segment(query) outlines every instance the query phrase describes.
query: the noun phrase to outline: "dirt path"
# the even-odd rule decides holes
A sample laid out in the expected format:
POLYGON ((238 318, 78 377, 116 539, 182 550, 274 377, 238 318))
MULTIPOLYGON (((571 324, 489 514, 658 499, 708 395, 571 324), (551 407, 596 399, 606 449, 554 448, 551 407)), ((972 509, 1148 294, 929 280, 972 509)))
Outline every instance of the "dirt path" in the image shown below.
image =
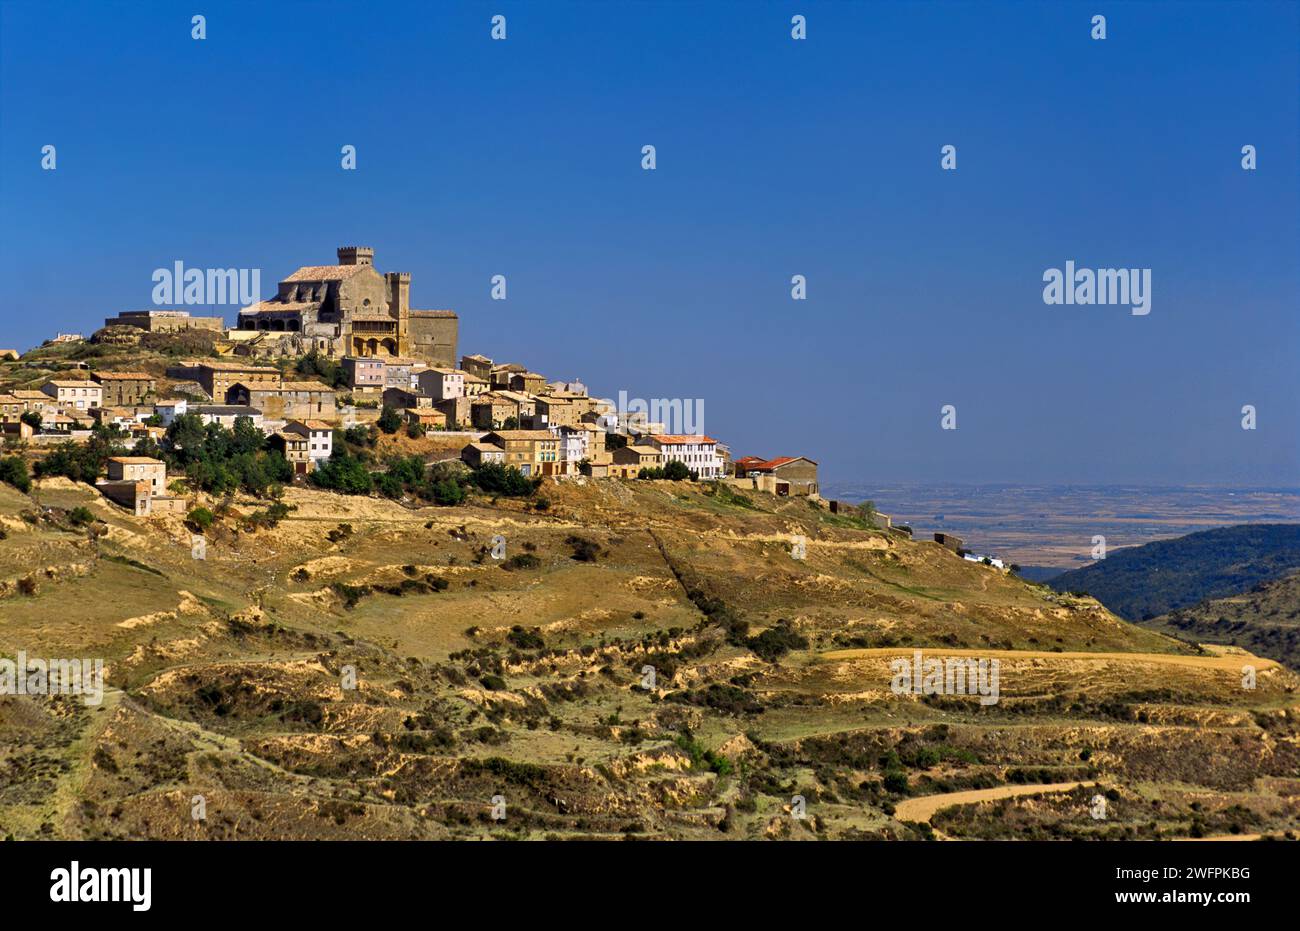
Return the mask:
POLYGON ((957 805, 973 804, 984 801, 1038 794, 1066 792, 1082 786, 1093 786, 1096 782, 1062 782, 1064 783, 1029 785, 1010 785, 986 789, 946 793, 906 799, 897 805, 894 817, 901 821, 927 822, 941 809, 957 805))
POLYGON ((1254 665, 1260 671, 1281 666, 1275 661, 1246 653, 1203 656, 1156 653, 1096 652, 1061 652, 1018 650, 987 650, 938 647, 889 647, 839 650, 819 654, 819 661, 847 661, 877 657, 899 658, 911 656, 914 649, 930 656, 964 656, 1013 660, 1028 659, 1110 662, 1149 663, 1228 671, 1240 673, 1243 663, 1254 665))

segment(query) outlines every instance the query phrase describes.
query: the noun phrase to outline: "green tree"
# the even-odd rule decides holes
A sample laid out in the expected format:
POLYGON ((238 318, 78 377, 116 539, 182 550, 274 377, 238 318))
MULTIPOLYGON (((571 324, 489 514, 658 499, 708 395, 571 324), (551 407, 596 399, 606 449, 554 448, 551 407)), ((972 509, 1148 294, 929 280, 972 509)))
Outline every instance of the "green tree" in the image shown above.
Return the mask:
POLYGON ((40 431, 43 420, 41 413, 36 411, 27 411, 20 415, 20 420, 32 427, 34 431, 40 431))
POLYGON ((691 476, 691 472, 688 466, 684 463, 676 460, 671 460, 663 469, 663 478, 670 480, 688 480, 691 476))
POLYGON ((402 419, 397 410, 387 405, 384 405, 380 416, 376 424, 381 431, 387 434, 393 434, 401 427, 402 419))
POLYGON ((24 493, 30 492, 31 480, 25 460, 19 456, 12 456, 0 459, 0 481, 10 485, 24 493))

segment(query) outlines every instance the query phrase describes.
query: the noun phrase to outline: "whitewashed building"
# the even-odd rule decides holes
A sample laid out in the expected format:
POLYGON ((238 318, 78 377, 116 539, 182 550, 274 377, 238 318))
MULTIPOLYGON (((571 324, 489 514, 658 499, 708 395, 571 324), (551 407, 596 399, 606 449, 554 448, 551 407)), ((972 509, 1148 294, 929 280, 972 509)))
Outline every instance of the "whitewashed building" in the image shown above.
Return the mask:
POLYGON ((640 442, 655 449, 660 453, 662 465, 666 466, 669 462, 678 461, 684 464, 701 479, 712 479, 724 477, 723 463, 717 452, 717 441, 707 436, 691 434, 684 435, 652 434, 643 438, 640 442))

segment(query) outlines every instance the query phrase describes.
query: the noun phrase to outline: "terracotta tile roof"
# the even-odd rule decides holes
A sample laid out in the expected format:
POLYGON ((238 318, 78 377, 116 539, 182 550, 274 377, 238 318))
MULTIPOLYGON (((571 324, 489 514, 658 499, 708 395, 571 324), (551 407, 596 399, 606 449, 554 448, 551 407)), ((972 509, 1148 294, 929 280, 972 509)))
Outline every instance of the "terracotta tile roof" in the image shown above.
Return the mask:
POLYGON ((274 300, 260 301, 240 309, 239 314, 301 312, 319 308, 323 302, 281 302, 274 300))
POLYGON ((255 392, 266 392, 277 393, 310 391, 334 393, 335 389, 319 381, 285 381, 278 385, 256 385, 252 386, 244 385, 248 390, 255 392))
POLYGON ((664 445, 707 444, 716 444, 717 441, 705 435, 682 435, 652 434, 647 438, 664 445))
POLYGON ((458 318, 458 314, 454 311, 450 310, 410 310, 411 317, 438 318, 458 318))
POLYGON ((284 429, 287 430, 298 432, 295 428, 305 428, 306 432, 317 431, 327 431, 332 432, 333 427, 329 424, 319 420, 290 420, 284 429))
POLYGON ((555 436, 546 430, 497 430, 489 433, 488 435, 495 436, 505 440, 536 440, 555 441, 555 436))
POLYGON ((93 377, 99 380, 110 379, 133 380, 153 380, 156 376, 141 372, 94 372, 93 377))
POLYGON ((818 465, 815 461, 802 456, 791 457, 787 456, 781 456, 771 460, 763 461, 753 465, 744 465, 745 471, 771 471, 779 467, 801 459, 806 461, 814 465, 818 465))
POLYGON ((325 265, 321 266, 307 266, 301 267, 281 282, 313 282, 343 280, 348 279, 364 269, 374 267, 367 265, 325 265))
POLYGON ((46 385, 53 385, 57 387, 85 388, 90 387, 97 388, 101 386, 96 382, 87 380, 52 380, 45 382, 46 385))
POLYGON ((216 371, 230 371, 279 374, 279 369, 269 366, 230 362, 199 360, 184 363, 180 368, 206 368, 216 371))
POLYGON ((118 457, 110 457, 109 461, 121 464, 130 465, 163 465, 163 461, 148 457, 124 456, 118 457))

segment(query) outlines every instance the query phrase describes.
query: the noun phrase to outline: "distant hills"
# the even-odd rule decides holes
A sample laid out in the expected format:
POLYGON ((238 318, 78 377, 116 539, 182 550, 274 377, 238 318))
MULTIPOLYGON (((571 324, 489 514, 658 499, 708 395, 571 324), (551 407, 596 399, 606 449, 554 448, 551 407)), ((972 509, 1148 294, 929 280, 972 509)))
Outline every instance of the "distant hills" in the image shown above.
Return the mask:
POLYGON ((1141 626, 1187 640, 1240 646, 1255 654, 1277 660, 1293 669, 1300 669, 1300 572, 1294 572, 1281 578, 1260 584, 1246 593, 1211 600, 1144 622, 1141 626))
POLYGON ((1248 592, 1260 585, 1279 578, 1300 567, 1300 524, 1246 524, 1193 533, 1185 536, 1118 550, 1102 560, 1082 568, 1067 571, 1045 581, 1056 591, 1088 592, 1121 617, 1135 621, 1147 620, 1212 599, 1220 599, 1248 592))

